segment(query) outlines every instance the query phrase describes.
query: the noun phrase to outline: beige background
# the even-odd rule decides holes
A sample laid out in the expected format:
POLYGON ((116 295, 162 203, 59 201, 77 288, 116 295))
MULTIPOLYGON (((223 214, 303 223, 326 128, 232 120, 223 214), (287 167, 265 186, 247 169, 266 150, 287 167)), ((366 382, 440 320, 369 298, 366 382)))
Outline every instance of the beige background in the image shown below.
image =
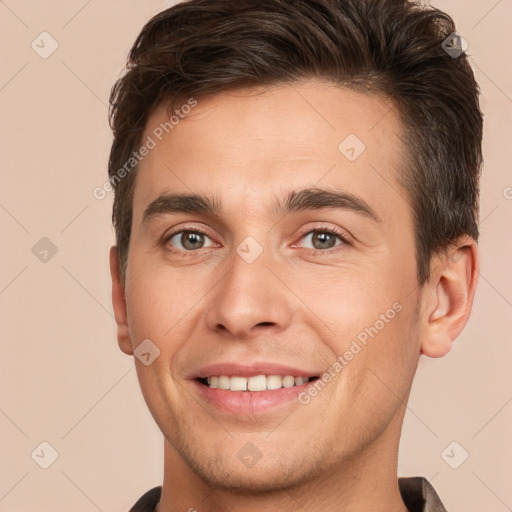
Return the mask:
MULTIPOLYGON (((0 73, 2 185, 0 196, 0 218, 3 248, 0 269, 0 301, 2 328, 0 366, 0 512, 126 511, 142 493, 162 481, 162 437, 148 412, 139 389, 132 359, 122 354, 117 347, 111 302, 107 254, 114 239, 110 221, 112 197, 96 201, 91 191, 104 183, 111 136, 107 121, 108 93, 122 67, 132 42, 147 19, 172 3, 153 0, 54 0, 0 0, 0 46, 3 50, 0 73), (51 240, 58 250, 43 263, 31 250, 43 236, 51 240), (30 45, 35 40, 39 53, 52 47, 48 36, 37 37, 45 30, 58 42, 58 49, 45 60, 30 45), (49 461, 50 449, 38 446, 45 440, 58 452, 58 459, 46 470, 37 465, 49 461)), ((481 221, 482 272, 472 319, 448 356, 439 360, 422 359, 406 416, 399 467, 401 475, 423 475, 432 480, 450 512, 504 512, 512 509, 512 440, 512 390, 510 372, 512 357, 512 279, 509 270, 512 259, 511 221, 512 205, 511 141, 512 81, 510 53, 512 0, 440 0, 432 3, 453 15, 473 57, 474 70, 483 90, 482 106, 485 113, 485 166, 482 184, 481 221), (470 456, 457 470, 449 467, 461 462, 465 450, 470 456)))

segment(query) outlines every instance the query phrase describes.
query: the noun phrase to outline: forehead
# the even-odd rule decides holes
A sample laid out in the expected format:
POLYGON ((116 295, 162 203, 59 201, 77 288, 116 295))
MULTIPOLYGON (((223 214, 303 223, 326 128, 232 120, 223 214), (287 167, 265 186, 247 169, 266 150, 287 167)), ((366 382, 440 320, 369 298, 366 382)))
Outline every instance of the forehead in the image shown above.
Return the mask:
POLYGON ((139 164, 134 195, 134 222, 141 219, 145 206, 164 193, 175 192, 214 196, 220 199, 226 213, 243 203, 252 207, 254 212, 270 207, 281 197, 298 188, 311 187, 330 188, 360 196, 368 203, 374 203, 377 210, 405 195, 397 183, 403 149, 401 139, 402 126, 389 100, 381 96, 366 94, 318 81, 312 81, 302 84, 229 91, 202 98, 189 98, 175 104, 173 112, 162 106, 155 110, 147 124, 142 141, 153 140, 154 146, 139 164))

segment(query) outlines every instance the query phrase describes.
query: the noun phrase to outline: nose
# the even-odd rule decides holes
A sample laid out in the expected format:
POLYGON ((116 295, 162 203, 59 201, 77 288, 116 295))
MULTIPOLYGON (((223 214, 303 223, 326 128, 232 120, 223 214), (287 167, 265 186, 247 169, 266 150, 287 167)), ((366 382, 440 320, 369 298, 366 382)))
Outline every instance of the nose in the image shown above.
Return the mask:
POLYGON ((291 323, 292 314, 291 293, 283 283, 269 267, 270 259, 265 252, 250 264, 235 252, 231 257, 231 267, 214 289, 215 293, 211 295, 206 320, 209 328, 224 336, 236 339, 249 339, 263 333, 270 334, 276 334, 287 329, 291 323))

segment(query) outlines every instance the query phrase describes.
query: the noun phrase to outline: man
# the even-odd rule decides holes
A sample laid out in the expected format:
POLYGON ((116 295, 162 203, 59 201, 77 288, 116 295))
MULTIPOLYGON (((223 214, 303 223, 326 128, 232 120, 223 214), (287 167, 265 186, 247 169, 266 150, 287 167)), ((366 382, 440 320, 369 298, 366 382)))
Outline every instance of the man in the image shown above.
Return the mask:
POLYGON ((163 11, 146 24, 130 52, 127 72, 113 88, 111 119, 114 135, 108 173, 115 192, 113 218, 118 244, 110 252, 114 307, 120 348, 134 358, 142 393, 164 437, 164 484, 146 493, 132 508, 133 512, 218 511, 445 511, 433 487, 424 478, 397 478, 398 443, 407 401, 420 354, 437 358, 447 353, 469 318, 478 274, 478 179, 481 162, 482 117, 478 105, 478 88, 451 19, 443 12, 399 0, 190 0, 163 11))

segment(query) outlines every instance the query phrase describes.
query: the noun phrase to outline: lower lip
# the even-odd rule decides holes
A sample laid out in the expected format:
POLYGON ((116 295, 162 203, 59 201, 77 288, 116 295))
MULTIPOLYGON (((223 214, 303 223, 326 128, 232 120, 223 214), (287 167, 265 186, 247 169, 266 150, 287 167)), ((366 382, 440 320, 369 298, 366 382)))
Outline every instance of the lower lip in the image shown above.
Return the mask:
POLYGON ((251 415, 263 413, 271 410, 290 402, 294 400, 298 402, 297 396, 306 388, 309 383, 297 386, 257 392, 245 391, 233 391, 215 388, 211 388, 196 380, 191 382, 195 385, 202 397, 219 409, 225 412, 243 415, 251 415))

